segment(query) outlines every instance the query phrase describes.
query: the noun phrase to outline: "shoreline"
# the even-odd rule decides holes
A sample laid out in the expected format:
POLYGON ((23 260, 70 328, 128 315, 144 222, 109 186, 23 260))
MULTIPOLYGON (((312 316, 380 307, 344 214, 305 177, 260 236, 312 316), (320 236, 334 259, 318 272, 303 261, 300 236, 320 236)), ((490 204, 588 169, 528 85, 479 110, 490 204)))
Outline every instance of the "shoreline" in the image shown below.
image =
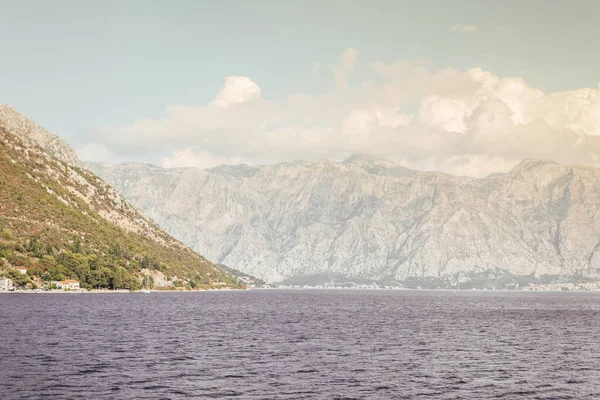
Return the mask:
POLYGON ((594 290, 581 290, 573 289, 569 290, 537 289, 502 289, 498 290, 488 289, 449 289, 445 288, 429 289, 393 288, 367 288, 327 287, 299 287, 295 288, 289 287, 275 288, 253 288, 239 289, 225 288, 213 289, 191 290, 151 290, 150 293, 141 290, 131 291, 122 289, 114 290, 100 290, 96 289, 90 290, 26 290, 0 291, 0 295, 5 294, 151 294, 161 293, 159 294, 189 293, 230 292, 259 291, 270 291, 274 290, 281 291, 366 291, 389 292, 441 292, 464 293, 566 293, 600 293, 600 289, 594 290))
MULTIPOLYGON (((24 290, 0 291, 0 295, 3 294, 150 294, 141 290, 131 291, 123 289, 111 290, 103 290, 93 289, 91 290, 24 290)), ((218 289, 187 290, 151 290, 150 293, 199 293, 204 292, 227 291, 244 291, 249 289, 241 289, 222 288, 218 289)))

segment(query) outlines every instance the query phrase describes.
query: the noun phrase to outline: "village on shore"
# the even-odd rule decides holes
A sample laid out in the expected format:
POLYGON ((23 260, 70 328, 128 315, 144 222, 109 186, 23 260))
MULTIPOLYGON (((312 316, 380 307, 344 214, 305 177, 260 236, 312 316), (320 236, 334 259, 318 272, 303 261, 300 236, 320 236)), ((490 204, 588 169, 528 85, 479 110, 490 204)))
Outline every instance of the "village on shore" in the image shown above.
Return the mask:
MULTIPOLYGON (((11 266, 7 273, 0 274, 0 293, 120 293, 143 292, 150 292, 150 286, 153 292, 189 291, 189 289, 180 288, 169 285, 169 282, 163 279, 152 279, 153 284, 148 284, 147 287, 135 290, 129 289, 115 289, 82 287, 77 279, 66 279, 58 281, 51 281, 45 282, 29 276, 27 268, 22 266, 11 266)), ((222 290, 233 290, 226 287, 209 288, 204 288, 191 291, 222 290)), ((155 277, 159 278, 163 275, 157 272, 155 277)), ((145 278, 149 273, 147 271, 145 278)))
MULTIPOLYGON (((0 276, 0 292, 27 293, 46 293, 50 292, 69 293, 129 293, 134 291, 127 289, 92 289, 81 287, 79 281, 74 279, 68 279, 57 281, 44 282, 32 280, 28 273, 27 268, 20 266, 14 266, 4 277, 0 276)), ((266 285, 262 281, 257 283, 245 276, 239 280, 249 288, 258 289, 262 288, 297 289, 352 289, 375 290, 408 290, 412 288, 390 286, 383 286, 374 283, 348 286, 328 285, 307 286, 303 285, 266 285)), ((600 281, 592 282, 573 283, 569 282, 559 283, 534 283, 521 287, 517 286, 510 289, 513 291, 600 291, 600 281)), ((173 286, 159 285, 152 291, 178 291, 173 286)), ((503 291, 507 289, 496 288, 472 289, 462 289, 462 291, 477 290, 496 291, 503 291)), ((149 292, 149 289, 142 289, 137 291, 149 292)), ((416 290, 428 290, 425 288, 417 287, 416 290)), ((461 290, 457 288, 447 290, 461 290)), ((432 289, 436 291, 445 289, 432 289)))
POLYGON ((0 277, 0 292, 7 292, 23 290, 38 290, 77 291, 81 290, 80 283, 78 280, 71 279, 67 279, 59 281, 42 282, 34 283, 28 275, 27 268, 22 266, 15 266, 10 270, 6 277, 0 277))

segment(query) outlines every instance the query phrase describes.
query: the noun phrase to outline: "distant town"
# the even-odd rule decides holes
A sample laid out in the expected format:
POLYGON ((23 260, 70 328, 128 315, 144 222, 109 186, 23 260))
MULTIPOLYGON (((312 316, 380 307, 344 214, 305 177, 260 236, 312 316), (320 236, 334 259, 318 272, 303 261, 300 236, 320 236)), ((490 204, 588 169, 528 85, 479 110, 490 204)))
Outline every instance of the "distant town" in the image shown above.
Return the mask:
POLYGON ((566 283, 544 284, 532 284, 522 287, 517 286, 512 288, 481 287, 461 288, 460 287, 454 288, 444 287, 440 288, 422 287, 409 287, 374 284, 340 285, 333 284, 329 285, 317 285, 313 286, 307 285, 279 285, 275 287, 278 289, 345 289, 382 290, 441 290, 464 291, 482 290, 487 291, 600 291, 600 282, 587 282, 585 283, 566 283))

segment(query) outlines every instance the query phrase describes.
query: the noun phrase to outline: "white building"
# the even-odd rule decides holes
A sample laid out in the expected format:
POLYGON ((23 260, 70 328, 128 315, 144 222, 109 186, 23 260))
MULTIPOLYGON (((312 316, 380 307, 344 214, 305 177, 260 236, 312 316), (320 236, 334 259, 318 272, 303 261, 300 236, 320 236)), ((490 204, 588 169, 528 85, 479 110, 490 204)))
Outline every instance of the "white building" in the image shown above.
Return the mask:
POLYGON ((22 274, 27 274, 27 269, 25 267, 17 266, 18 267, 14 267, 14 269, 22 274))
POLYGON ((11 279, 5 278, 0 278, 0 292, 7 291, 11 291, 14 289, 13 282, 11 279))
POLYGON ((79 281, 75 280, 65 280, 61 281, 53 282, 59 290, 60 289, 73 290, 80 289, 80 285, 79 281))

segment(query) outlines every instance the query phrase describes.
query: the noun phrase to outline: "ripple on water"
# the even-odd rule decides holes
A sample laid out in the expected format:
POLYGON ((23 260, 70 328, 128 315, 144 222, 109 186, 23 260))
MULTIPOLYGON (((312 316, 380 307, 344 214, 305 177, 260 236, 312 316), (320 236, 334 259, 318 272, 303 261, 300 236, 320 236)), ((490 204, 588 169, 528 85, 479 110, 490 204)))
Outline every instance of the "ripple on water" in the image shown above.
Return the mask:
POLYGON ((0 295, 0 321, 11 321, 0 325, 0 385, 3 399, 54 398, 134 399, 225 398, 256 399, 338 398, 343 399, 431 398, 435 399, 600 398, 600 357, 597 350, 600 339, 600 294, 591 293, 550 293, 363 291, 261 291, 135 295, 0 295))

